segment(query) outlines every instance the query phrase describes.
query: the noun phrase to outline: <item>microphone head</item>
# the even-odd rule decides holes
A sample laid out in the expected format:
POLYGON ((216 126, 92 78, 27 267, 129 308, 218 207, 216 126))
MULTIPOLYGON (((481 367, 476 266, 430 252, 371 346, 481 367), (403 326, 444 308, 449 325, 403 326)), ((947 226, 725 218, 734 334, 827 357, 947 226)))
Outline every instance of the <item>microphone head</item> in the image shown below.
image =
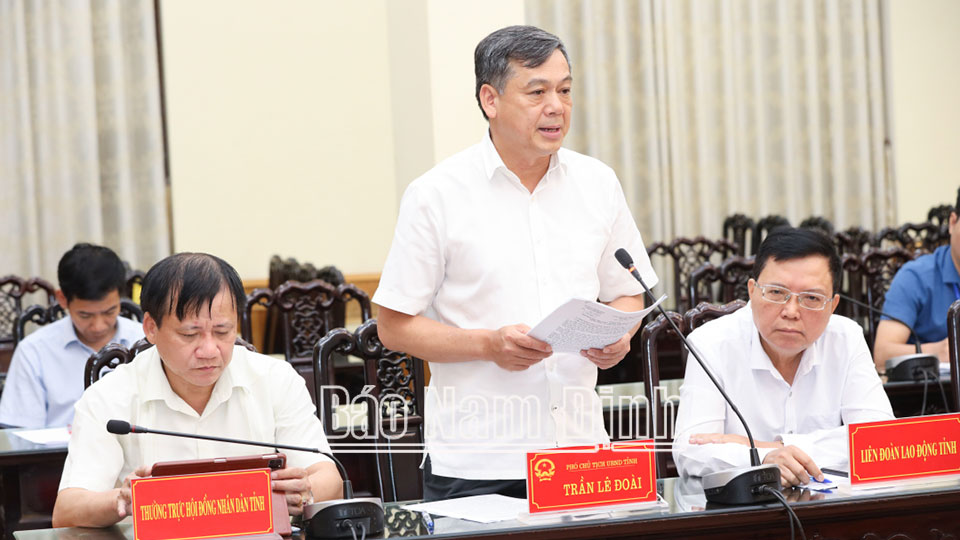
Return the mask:
POLYGON ((107 431, 113 434, 122 435, 131 433, 132 429, 130 423, 120 420, 112 419, 107 422, 106 427, 107 431))
POLYGON ((615 257, 617 260, 624 268, 629 270, 633 265, 633 260, 629 253, 623 248, 618 248, 615 253, 615 257))

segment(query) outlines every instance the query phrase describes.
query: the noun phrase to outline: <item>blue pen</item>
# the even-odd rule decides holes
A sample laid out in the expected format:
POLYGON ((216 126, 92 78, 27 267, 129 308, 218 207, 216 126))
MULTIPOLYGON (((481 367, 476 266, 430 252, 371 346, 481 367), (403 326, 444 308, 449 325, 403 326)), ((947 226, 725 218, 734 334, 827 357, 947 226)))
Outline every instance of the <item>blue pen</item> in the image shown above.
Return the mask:
POLYGON ((427 533, 432 535, 434 532, 434 522, 431 515, 426 512, 420 512, 422 520, 427 529, 427 533))

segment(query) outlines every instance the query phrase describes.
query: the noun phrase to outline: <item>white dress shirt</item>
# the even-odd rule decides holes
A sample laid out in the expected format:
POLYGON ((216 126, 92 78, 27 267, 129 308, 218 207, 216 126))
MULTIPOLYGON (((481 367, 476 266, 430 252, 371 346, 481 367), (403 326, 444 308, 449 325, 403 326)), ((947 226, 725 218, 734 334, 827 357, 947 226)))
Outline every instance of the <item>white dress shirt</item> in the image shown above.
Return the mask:
MULTIPOLYGON (((818 466, 846 470, 848 466, 847 424, 893 419, 892 410, 859 325, 844 317, 832 315, 823 333, 803 354, 792 385, 786 382, 763 350, 750 303, 736 312, 707 323, 690 334, 689 339, 743 415, 757 441, 781 440, 786 445, 795 445, 808 454, 818 466)), ((733 443, 689 445, 689 435, 702 433, 746 434, 742 425, 695 359, 689 357, 680 396, 673 453, 679 470, 688 475, 699 476, 728 468, 750 465, 747 446, 733 443)), ((761 459, 772 450, 760 448, 761 459)))
MULTIPOLYGON (((452 327, 468 329, 495 329, 520 322, 532 326, 569 298, 607 301, 643 293, 639 285, 618 263, 613 254, 619 247, 629 250, 649 287, 658 282, 614 172, 598 160, 564 149, 552 156, 548 171, 531 194, 505 166, 487 134, 480 143, 449 158, 410 184, 402 200, 394 239, 373 302, 408 315, 423 315, 452 327)), ((595 388, 597 367, 579 354, 557 354, 521 372, 509 372, 486 360, 430 364, 431 379, 425 411, 426 443, 435 475, 472 479, 517 479, 525 477, 525 450, 608 441, 595 388)))
MULTIPOLYGON (((62 427, 73 423, 74 405, 84 391, 84 372, 87 361, 96 351, 81 342, 69 316, 37 329, 18 344, 14 352, 0 402, 0 423, 29 428, 62 427)), ((117 330, 109 343, 119 343, 127 347, 144 337, 142 324, 123 317, 117 317, 117 330)))
MULTIPOLYGON (((331 452, 303 379, 285 361, 252 352, 241 346, 235 346, 230 363, 217 382, 203 413, 199 414, 171 389, 155 346, 140 354, 129 364, 122 365, 90 387, 78 402, 60 489, 77 487, 99 492, 119 487, 127 475, 142 465, 152 466, 155 462, 273 453, 273 447, 259 447, 150 434, 113 435, 107 432, 105 427, 108 420, 117 419, 154 429, 277 443, 316 448, 331 452)), ((321 461, 329 461, 326 457, 304 452, 286 451, 288 467, 305 467, 321 461)))

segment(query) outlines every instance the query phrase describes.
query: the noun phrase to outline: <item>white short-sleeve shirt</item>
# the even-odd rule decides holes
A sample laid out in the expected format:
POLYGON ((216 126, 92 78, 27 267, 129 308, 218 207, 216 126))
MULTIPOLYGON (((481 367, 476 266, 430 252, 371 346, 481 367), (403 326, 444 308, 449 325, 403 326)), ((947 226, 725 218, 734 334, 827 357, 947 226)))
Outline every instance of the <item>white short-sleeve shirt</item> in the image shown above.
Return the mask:
MULTIPOLYGON (((764 352, 749 302, 745 308, 707 323, 690 334, 689 339, 744 417, 757 441, 781 440, 786 445, 795 445, 809 455, 818 466, 846 470, 848 466, 846 424, 893 419, 893 412, 859 325, 848 318, 832 315, 823 333, 803 354, 792 384, 788 384, 764 352)), ((729 468, 750 465, 747 446, 734 444, 689 445, 689 435, 702 433, 746 434, 741 423, 696 361, 691 357, 687 362, 684 383, 681 387, 673 454, 679 470, 693 477, 729 468)), ((760 449, 761 460, 770 449, 760 449)))
MULTIPOLYGON (((409 315, 423 315, 456 328, 494 329, 520 322, 532 326, 569 298, 607 301, 642 294, 642 288, 618 263, 613 255, 619 247, 629 251, 649 287, 658 282, 614 171, 600 161, 565 149, 552 156, 548 170, 531 194, 505 166, 487 134, 480 143, 449 158, 410 184, 402 200, 394 239, 373 302, 409 315)), ((555 354, 525 371, 509 372, 486 360, 430 364, 431 377, 425 412, 427 449, 435 475, 471 479, 523 479, 525 450, 608 441, 595 388, 597 367, 579 354, 555 354)))
MULTIPOLYGON (((152 466, 155 462, 273 453, 273 448, 181 438, 149 433, 118 435, 108 433, 105 426, 109 419, 118 419, 148 428, 308 447, 331 452, 302 377, 285 361, 251 352, 241 346, 234 346, 231 361, 217 382, 203 414, 199 414, 174 392, 167 379, 156 347, 152 347, 137 356, 130 364, 122 365, 90 387, 78 402, 60 489, 77 487, 95 491, 105 491, 120 486, 127 475, 142 465, 152 466)), ((285 450, 288 467, 305 467, 328 459, 317 454, 285 450)))

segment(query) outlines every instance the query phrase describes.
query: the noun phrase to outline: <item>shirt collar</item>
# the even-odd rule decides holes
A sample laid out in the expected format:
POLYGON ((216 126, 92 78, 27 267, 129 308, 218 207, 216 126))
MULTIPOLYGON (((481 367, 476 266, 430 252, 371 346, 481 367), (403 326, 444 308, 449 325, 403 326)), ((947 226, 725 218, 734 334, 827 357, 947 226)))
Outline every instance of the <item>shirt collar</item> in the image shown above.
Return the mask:
MULTIPOLYGON (((92 348, 81 342, 77 334, 68 312, 61 320, 62 326, 57 335, 60 343, 60 347, 64 349, 74 343, 87 349, 92 351, 92 348)), ((121 327, 120 317, 118 317, 115 328, 114 334, 108 343, 120 343, 128 347, 133 343, 124 336, 121 327)))
MULTIPOLYGON (((162 361, 154 345, 136 357, 138 362, 146 362, 145 374, 142 379, 140 398, 142 403, 157 400, 165 401, 168 406, 172 409, 189 414, 196 414, 190 406, 178 395, 172 389, 162 366, 162 361)), ((226 401, 230 398, 234 388, 244 388, 249 387, 251 376, 247 366, 246 349, 241 346, 235 346, 230 363, 216 383, 204 414, 208 414, 215 409, 217 405, 226 401)))
MULTIPOLYGON (((492 141, 489 128, 485 133, 481 143, 482 155, 485 177, 491 180, 497 171, 501 170, 505 173, 509 172, 492 141)), ((567 160, 564 158, 563 153, 559 151, 551 155, 550 162, 545 178, 550 177, 552 173, 561 173, 566 174, 567 170, 567 160)), ((515 176, 511 171, 508 176, 512 177, 515 176)))
POLYGON ((958 273, 957 268, 953 261, 951 254, 951 245, 946 245, 938 255, 936 263, 940 266, 940 272, 945 283, 956 283, 960 284, 960 273, 958 273))

